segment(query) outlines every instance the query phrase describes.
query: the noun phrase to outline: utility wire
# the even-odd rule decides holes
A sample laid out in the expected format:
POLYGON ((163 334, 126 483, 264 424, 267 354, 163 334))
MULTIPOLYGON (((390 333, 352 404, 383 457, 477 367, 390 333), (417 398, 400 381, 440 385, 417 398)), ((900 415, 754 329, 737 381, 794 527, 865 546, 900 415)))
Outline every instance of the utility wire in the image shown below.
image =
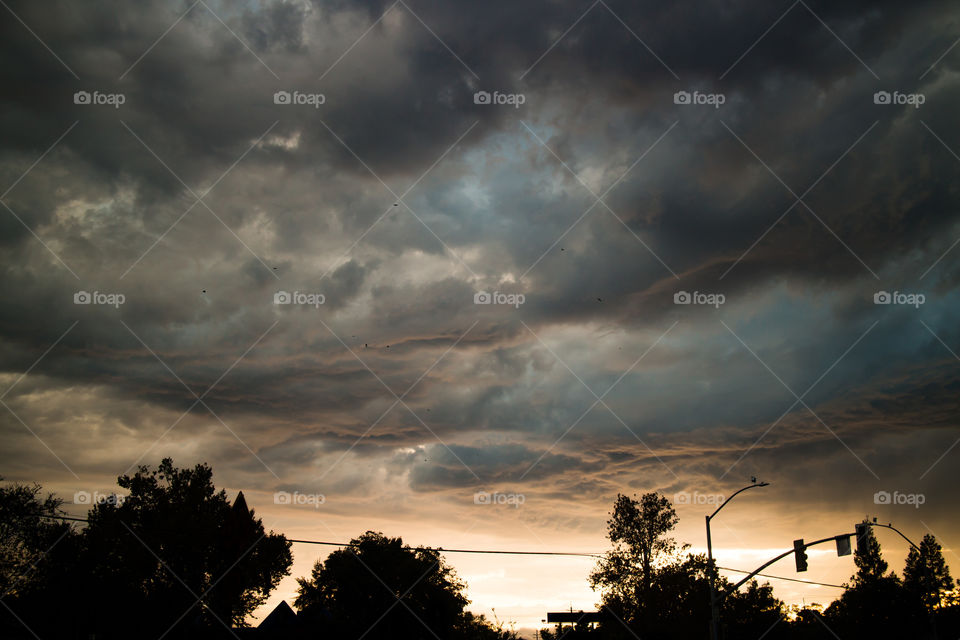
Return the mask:
MULTIPOLYGON (((448 553, 500 554, 523 555, 566 556, 600 558, 603 554, 595 553, 560 552, 522 551, 499 550, 455 549, 448 549, 441 547, 423 547, 427 549, 448 553)), ((339 542, 293 539, 288 538, 288 542, 295 543, 332 546, 344 548, 359 546, 356 544, 339 542)), ((82 518, 41 514, 35 514, 40 517, 81 522, 89 522, 87 518, 82 518)))
POLYGON ((89 520, 84 518, 69 517, 63 516, 53 516, 45 514, 33 514, 39 517, 49 518, 61 520, 65 520, 83 522, 89 522, 89 520))
MULTIPOLYGON (((449 549, 441 547, 423 547, 426 549, 448 553, 502 554, 521 555, 569 556, 580 557, 592 557, 597 558, 602 557, 602 554, 594 553, 560 552, 524 551, 496 550, 456 549, 449 549)), ((343 543, 323 541, 288 539, 290 542, 297 543, 334 546, 341 547, 355 547, 360 545, 348 543, 343 543)))
MULTIPOLYGON (((603 554, 595 553, 570 552, 522 551, 500 550, 456 549, 449 549, 441 547, 424 547, 428 549, 445 553, 497 554, 504 555, 566 556, 571 557, 589 557, 596 558, 603 557, 603 554)), ((759 573, 755 575, 767 578, 813 585, 847 589, 846 586, 759 573)), ((359 546, 351 543, 295 539, 287 538, 289 542, 294 543, 331 546, 346 548, 359 546)), ((90 522, 85 518, 61 516, 54 516, 43 514, 36 514, 42 517, 63 520, 82 522, 90 522)), ((752 573, 748 571, 718 566, 717 569, 745 574, 752 573)))
MULTIPOLYGON (((849 587, 842 585, 838 585, 794 578, 778 576, 761 573, 757 573, 756 576, 780 580, 789 581, 813 585, 832 587, 845 589, 849 589, 849 587)), ((717 569, 722 570, 745 574, 752 573, 748 571, 718 566, 717 569)))

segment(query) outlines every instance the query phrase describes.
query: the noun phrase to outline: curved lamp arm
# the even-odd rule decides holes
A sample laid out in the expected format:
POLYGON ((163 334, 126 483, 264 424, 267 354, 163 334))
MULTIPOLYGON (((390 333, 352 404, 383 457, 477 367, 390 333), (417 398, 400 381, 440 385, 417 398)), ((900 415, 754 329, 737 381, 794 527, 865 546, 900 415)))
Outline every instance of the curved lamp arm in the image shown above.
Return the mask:
POLYGON ((764 487, 770 484, 766 482, 760 482, 742 488, 724 500, 712 514, 708 516, 708 519, 712 519, 723 507, 737 495, 742 492, 752 488, 759 487, 764 487))

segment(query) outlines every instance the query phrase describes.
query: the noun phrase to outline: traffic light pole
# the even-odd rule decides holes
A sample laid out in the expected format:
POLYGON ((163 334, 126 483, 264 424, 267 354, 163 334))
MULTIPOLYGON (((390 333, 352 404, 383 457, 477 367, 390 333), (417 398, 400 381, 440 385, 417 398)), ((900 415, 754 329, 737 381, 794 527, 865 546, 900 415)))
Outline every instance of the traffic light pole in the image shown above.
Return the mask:
MULTIPOLYGON (((843 538, 858 537, 860 524, 856 526, 858 530, 852 533, 836 535, 809 542, 793 548, 772 558, 754 570, 724 593, 717 595, 711 581, 711 607, 716 615, 719 611, 719 606, 723 599, 733 593, 763 570, 780 560, 800 550, 804 550, 808 547, 833 541, 837 541, 843 538)), ((911 540, 896 528, 889 524, 881 524, 874 522, 865 522, 861 525, 885 527, 892 530, 898 534, 919 552, 919 547, 911 540)), ((707 516, 708 555, 710 552, 710 540, 709 521, 712 516, 707 516)), ((717 617, 714 617, 713 638, 716 640, 717 626, 717 617)), ((930 618, 934 633, 934 637, 938 637, 935 623, 931 614, 930 618)))
MULTIPOLYGON (((795 547, 774 557, 753 571, 740 581, 734 585, 731 589, 717 598, 718 602, 737 590, 741 586, 753 578, 755 575, 776 562, 790 555, 795 553, 795 547)), ((855 535, 854 532, 849 534, 842 534, 829 537, 803 544, 804 548, 820 544, 855 535)))

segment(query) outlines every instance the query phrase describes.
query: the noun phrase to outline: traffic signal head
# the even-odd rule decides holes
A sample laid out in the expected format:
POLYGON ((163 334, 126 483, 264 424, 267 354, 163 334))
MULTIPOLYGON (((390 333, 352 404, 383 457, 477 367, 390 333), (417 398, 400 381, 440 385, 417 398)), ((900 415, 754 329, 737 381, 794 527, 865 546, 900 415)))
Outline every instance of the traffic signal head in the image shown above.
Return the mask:
POLYGON ((856 549, 859 554, 864 554, 868 552, 868 544, 870 532, 869 531, 869 525, 866 523, 860 523, 855 525, 856 539, 856 549))
POLYGON ((807 570, 807 559, 806 548, 803 539, 794 540, 794 552, 796 564, 796 569, 799 573, 807 570))

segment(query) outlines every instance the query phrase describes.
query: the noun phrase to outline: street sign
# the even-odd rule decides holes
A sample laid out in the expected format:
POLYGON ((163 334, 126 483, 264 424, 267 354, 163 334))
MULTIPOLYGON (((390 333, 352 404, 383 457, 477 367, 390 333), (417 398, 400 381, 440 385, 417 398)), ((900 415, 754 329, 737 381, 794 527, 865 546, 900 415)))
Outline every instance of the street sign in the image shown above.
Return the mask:
POLYGON ((601 612, 591 611, 578 611, 576 612, 571 611, 567 612, 547 612, 547 623, 580 623, 587 624, 598 623, 602 621, 602 616, 601 612))
POLYGON ((842 535, 836 537, 836 542, 837 552, 838 556, 843 556, 850 555, 852 551, 851 546, 850 535, 842 535))

